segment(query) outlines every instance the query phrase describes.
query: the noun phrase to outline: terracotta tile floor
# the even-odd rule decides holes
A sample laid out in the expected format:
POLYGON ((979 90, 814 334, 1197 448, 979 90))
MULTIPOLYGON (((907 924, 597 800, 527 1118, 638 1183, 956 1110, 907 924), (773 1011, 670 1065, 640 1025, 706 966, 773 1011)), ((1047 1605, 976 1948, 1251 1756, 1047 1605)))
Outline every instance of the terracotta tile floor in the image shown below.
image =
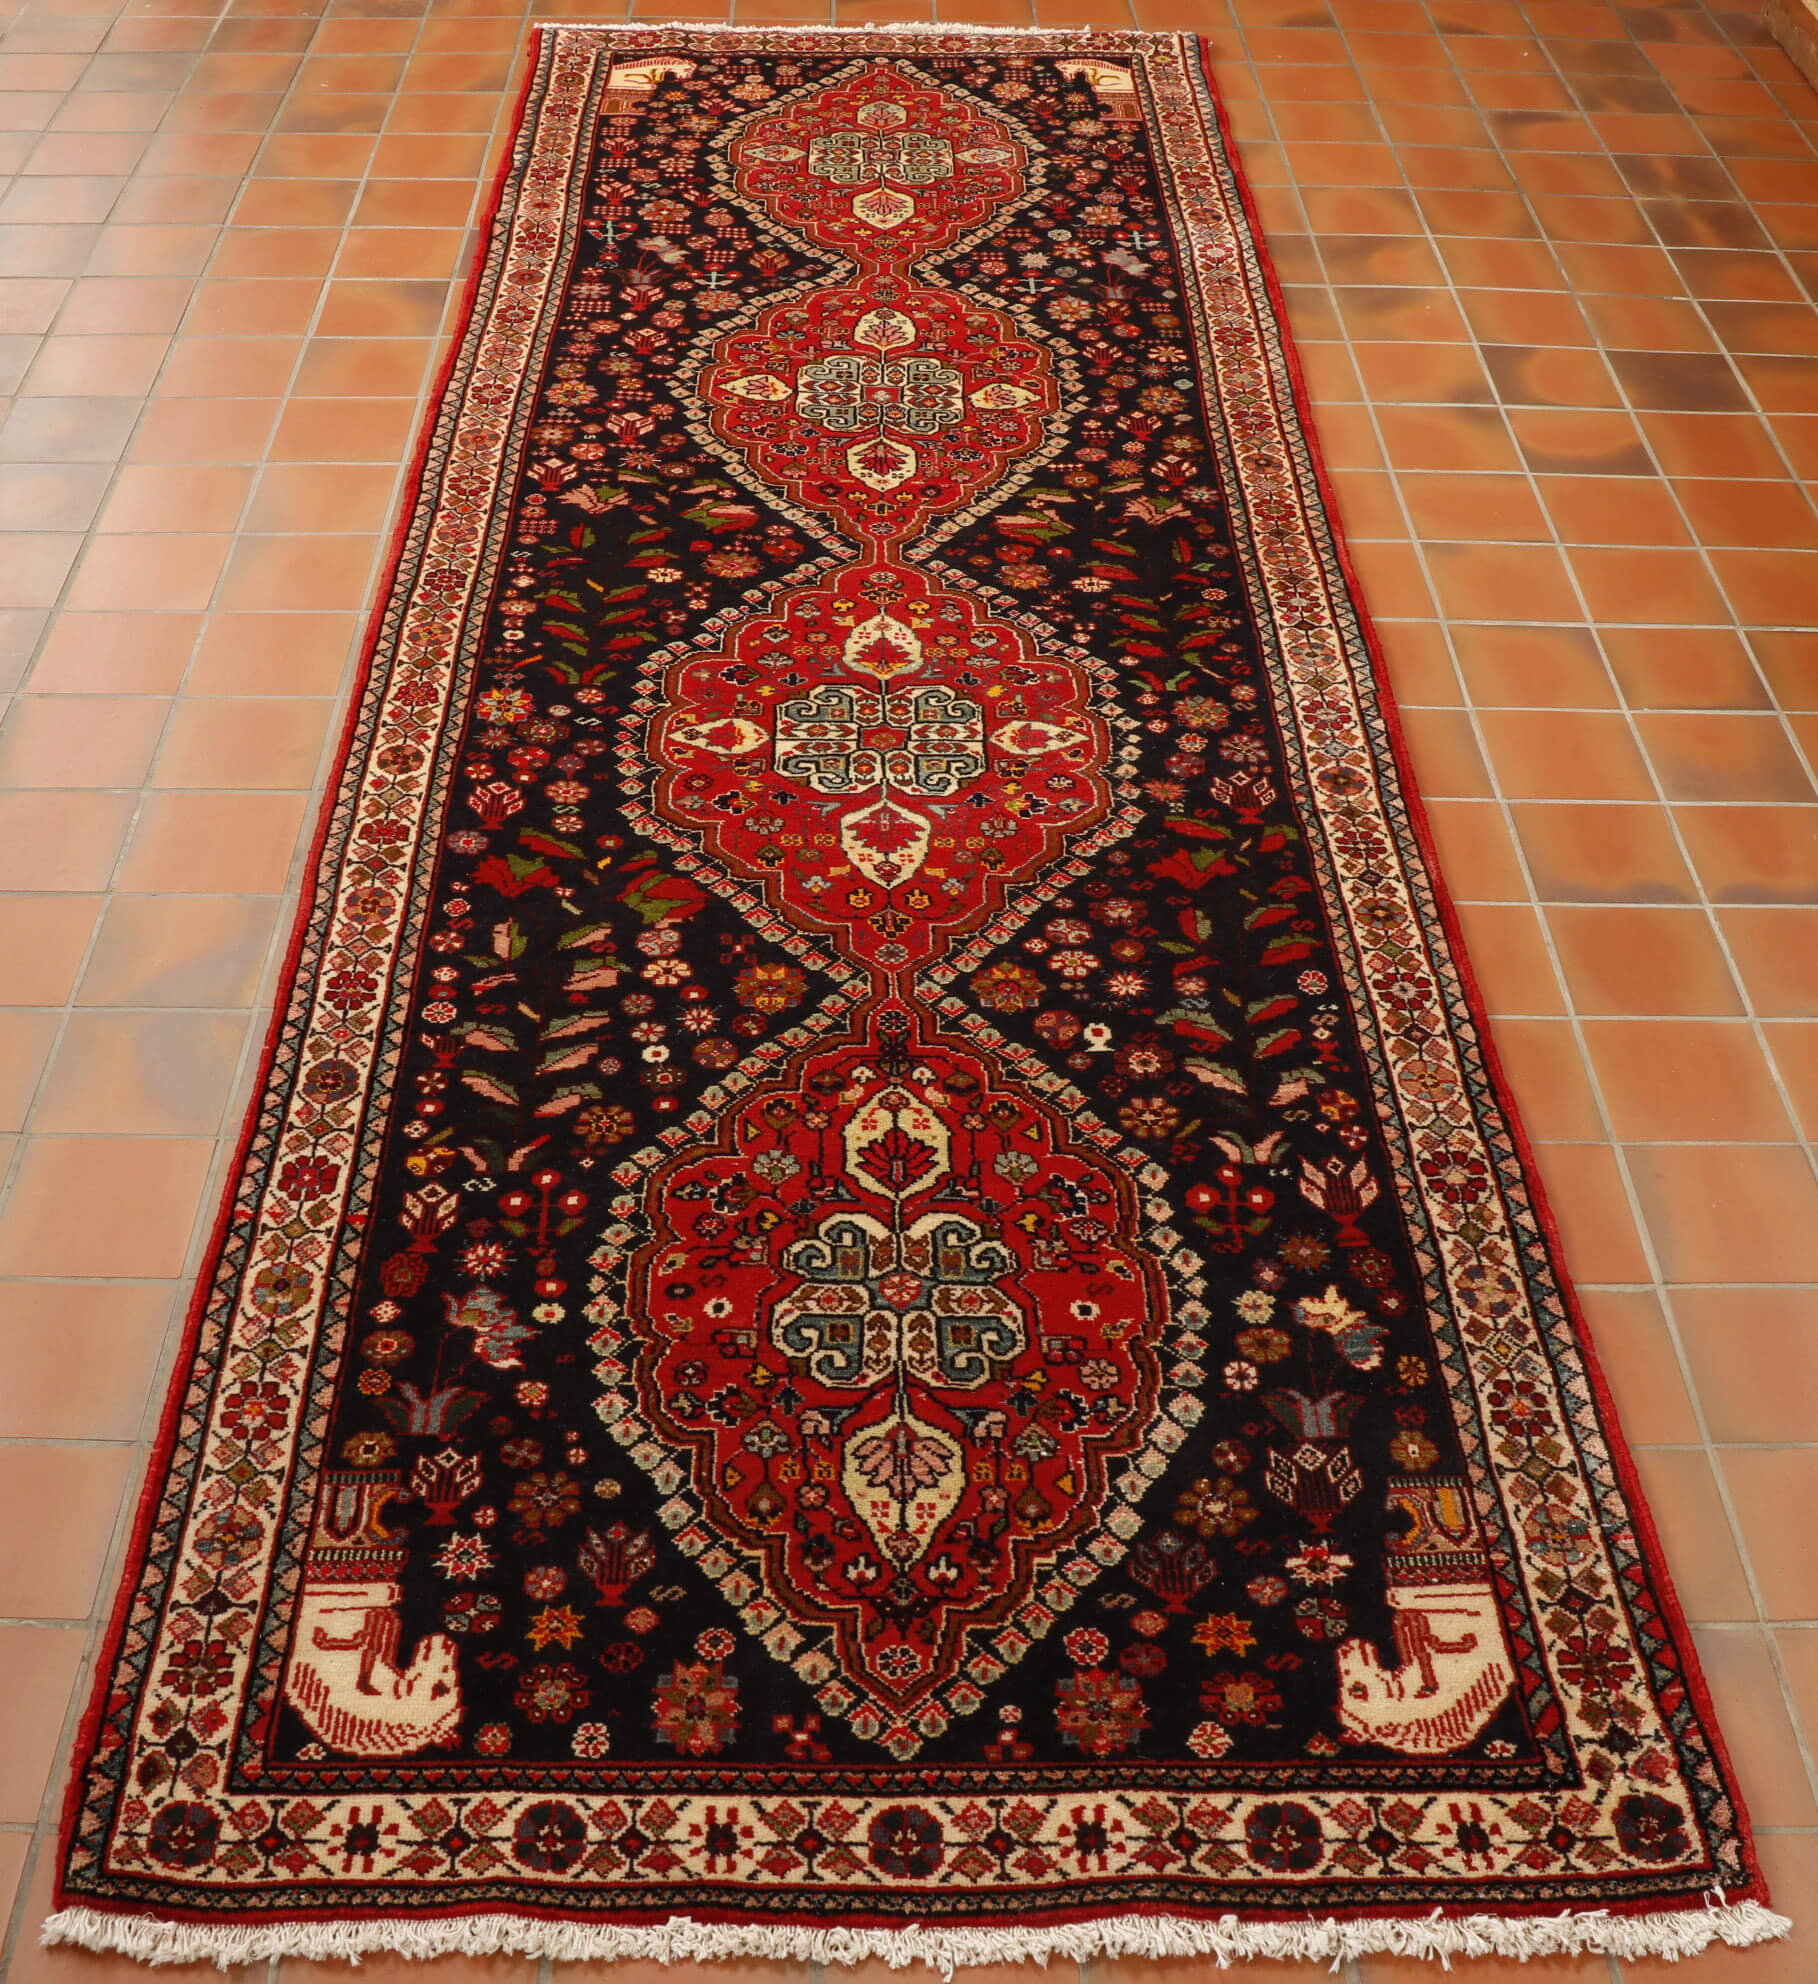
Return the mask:
MULTIPOLYGON (((1138 23, 1209 30, 1301 346, 1325 448, 1498 1032, 1784 1902, 1808 1924, 1794 1946, 1703 1959, 1696 1984, 1818 1977, 1818 1191, 1809 1144, 1818 1132, 1818 519, 1799 476, 1818 477, 1818 101, 1747 14, 1570 0, 1134 0, 1138 23)), ((0 1213, 0 1920, 15 1885, 9 1977, 80 1982, 127 1965, 36 1950, 64 1752, 206 1209, 218 1194, 364 604, 525 39, 523 0, 29 1, 0 38, 0 392, 0 694, 0 1101, 7 1185, 0 1213)), ((1126 0, 1040 0, 1043 21, 1128 24, 1126 0)), ((1027 22, 1026 0, 950 0, 956 18, 1027 22)), ((1610 1980, 1599 1959, 1472 1975, 1610 1980)), ((838 19, 903 18, 909 0, 835 0, 838 19)), ((735 0, 740 20, 802 19, 797 0, 735 0)), ((1415 1967, 1371 1959, 1350 1984, 1387 1984, 1415 1967)), ((440 1965, 529 1984, 523 1963, 440 1965)))

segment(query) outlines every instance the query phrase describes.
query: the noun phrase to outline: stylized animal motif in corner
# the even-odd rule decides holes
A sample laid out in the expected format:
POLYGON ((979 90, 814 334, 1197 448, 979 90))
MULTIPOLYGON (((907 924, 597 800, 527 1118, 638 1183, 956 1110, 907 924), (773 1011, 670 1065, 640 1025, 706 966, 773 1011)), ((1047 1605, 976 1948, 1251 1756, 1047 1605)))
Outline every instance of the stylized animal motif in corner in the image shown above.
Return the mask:
POLYGON ((1338 1649, 1340 1723, 1352 1740, 1376 1743, 1412 1755, 1441 1755, 1459 1750, 1480 1732, 1508 1691, 1514 1676, 1505 1649, 1494 1593, 1489 1586, 1443 1585, 1421 1589, 1398 1587, 1389 1593, 1399 1667, 1385 1668, 1368 1642, 1352 1639, 1338 1649))
POLYGON ((332 1751, 370 1758, 406 1756, 451 1739, 460 1726, 462 1704, 455 1647, 443 1634, 426 1635, 406 1665, 399 1665, 401 1587, 395 1577, 404 1553, 399 1538, 382 1523, 383 1510, 402 1485, 396 1475, 337 1473, 326 1478, 299 1599, 296 1629, 284 1685, 285 1699, 314 1734, 332 1751))
POLYGON ((332 1751, 371 1758, 408 1755, 451 1738, 459 1727, 462 1707, 454 1646, 440 1633, 423 1638, 406 1668, 396 1665, 400 1633, 397 1584, 375 1582, 367 1585, 305 1585, 300 1597, 296 1644, 286 1676, 285 1695, 299 1716, 332 1751))
POLYGON ((1373 1646, 1361 1639, 1346 1640, 1337 1651, 1340 1723, 1349 1739, 1423 1757, 1457 1752, 1480 1733, 1510 1690, 1514 1676, 1494 1591, 1463 1484, 1442 1478, 1393 1482, 1387 1506, 1409 1526, 1384 1555, 1398 1666, 1385 1667, 1373 1646))

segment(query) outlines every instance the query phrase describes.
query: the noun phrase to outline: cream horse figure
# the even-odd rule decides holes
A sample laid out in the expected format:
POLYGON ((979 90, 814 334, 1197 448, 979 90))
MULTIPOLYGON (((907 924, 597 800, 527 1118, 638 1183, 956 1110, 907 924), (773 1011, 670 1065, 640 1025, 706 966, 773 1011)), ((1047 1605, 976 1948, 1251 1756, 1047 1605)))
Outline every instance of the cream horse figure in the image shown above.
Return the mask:
POLYGON ((407 1665, 399 1666, 401 1588, 395 1576, 404 1555, 401 1541, 382 1521, 384 1509, 401 1487, 397 1476, 347 1472, 327 1477, 300 1594, 293 1647, 284 1682, 285 1700, 331 1751, 369 1758, 406 1756, 453 1738, 461 1722, 462 1702, 454 1643, 440 1633, 424 1636, 407 1665))
POLYGON ((462 1706, 454 1645, 442 1634, 426 1635, 406 1668, 398 1667, 400 1589, 394 1583, 305 1585, 301 1596, 296 1645, 286 1677, 286 1697, 299 1716, 332 1751, 370 1758, 408 1755, 451 1738, 459 1728, 462 1706))
POLYGON ((1372 1645, 1361 1639, 1346 1640, 1338 1649, 1339 1715, 1344 1732, 1354 1741, 1373 1743, 1407 1754, 1427 1756, 1455 1753, 1482 1731, 1509 1691, 1515 1678, 1497 1602, 1462 1482, 1418 1478, 1392 1483, 1387 1506, 1409 1525, 1407 1533, 1391 1543, 1384 1559, 1398 1665, 1386 1668, 1372 1645))
POLYGON ((1398 1667, 1384 1668, 1374 1648, 1363 1640, 1347 1640, 1338 1650, 1340 1721, 1349 1737, 1415 1755, 1440 1755, 1457 1751, 1479 1733, 1508 1692, 1513 1679, 1493 1591, 1488 1585, 1444 1585, 1390 1589, 1398 1667))

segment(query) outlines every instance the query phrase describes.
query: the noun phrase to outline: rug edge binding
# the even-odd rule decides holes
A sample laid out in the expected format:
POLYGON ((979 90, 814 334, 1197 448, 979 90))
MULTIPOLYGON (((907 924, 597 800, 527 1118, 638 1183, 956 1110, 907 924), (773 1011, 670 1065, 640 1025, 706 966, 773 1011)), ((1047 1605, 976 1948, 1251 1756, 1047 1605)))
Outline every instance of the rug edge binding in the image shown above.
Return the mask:
POLYGON ((1496 1955, 1527 1959, 1587 1953, 1672 1960, 1694 1957, 1717 1941, 1738 1948, 1788 1937, 1793 1923, 1755 1900, 1728 1904, 1709 1897, 1702 1907, 1638 1914, 1570 1910, 1549 1916, 1445 1915, 1245 1922, 1232 1914, 1217 1918, 1134 1915, 1067 1924, 972 1928, 849 1929, 695 1921, 683 1915, 657 1925, 600 1925, 503 1914, 231 1926, 186 1923, 68 1906, 44 1921, 40 1942, 130 1957, 150 1964, 210 1962, 220 1968, 281 1958, 360 1961, 363 1956, 392 1955, 412 1959, 511 1954, 569 1962, 611 1960, 674 1962, 750 1959, 792 1960, 849 1965, 880 1959, 893 1969, 923 1962, 949 1979, 956 1967, 1106 1957, 1209 1957, 1220 1965, 1259 1959, 1333 1961, 1373 1954, 1396 1954, 1438 1961, 1496 1955))
POLYGON ((594 33, 648 34, 653 31, 722 34, 730 37, 786 34, 792 37, 858 37, 882 34, 922 34, 930 37, 1045 38, 1087 45, 1094 39, 1114 35, 1121 40, 1174 41, 1189 31, 1107 28, 1085 25, 1027 26, 917 20, 884 20, 859 24, 782 23, 736 24, 724 21, 671 19, 590 21, 551 18, 531 20, 531 33, 570 31, 594 33))

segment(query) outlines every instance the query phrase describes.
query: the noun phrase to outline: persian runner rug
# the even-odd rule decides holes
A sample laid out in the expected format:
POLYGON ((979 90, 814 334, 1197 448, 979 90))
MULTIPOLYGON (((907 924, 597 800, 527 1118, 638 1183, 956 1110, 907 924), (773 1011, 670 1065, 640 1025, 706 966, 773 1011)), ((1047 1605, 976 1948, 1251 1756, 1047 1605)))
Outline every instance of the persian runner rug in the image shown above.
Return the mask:
POLYGON ((656 26, 543 30, 509 167, 373 638, 256 1107, 203 1287, 73 1785, 53 1938, 155 1958, 458 1951, 970 1961, 1044 1955, 1671 1952, 1785 1933, 1766 1901, 1724 1751, 1495 1075, 1297 404, 1293 363, 1196 39, 1131 33, 717 30, 656 26))

